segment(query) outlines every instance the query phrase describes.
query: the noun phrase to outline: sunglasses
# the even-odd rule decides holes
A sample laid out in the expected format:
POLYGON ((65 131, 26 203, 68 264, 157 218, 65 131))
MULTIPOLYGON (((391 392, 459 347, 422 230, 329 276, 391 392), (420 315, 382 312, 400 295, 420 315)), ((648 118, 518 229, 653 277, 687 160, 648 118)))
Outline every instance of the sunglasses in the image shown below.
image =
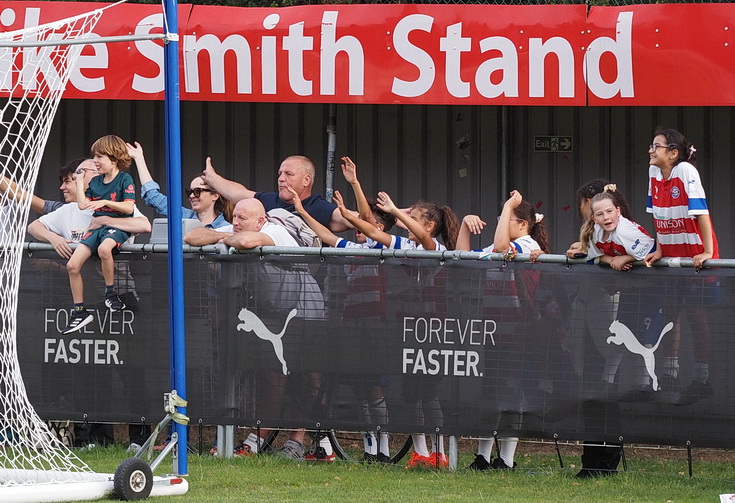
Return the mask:
POLYGON ((211 189, 201 188, 198 187, 193 189, 189 188, 185 189, 186 196, 189 197, 193 194, 196 198, 200 197, 201 193, 204 192, 213 192, 211 189))

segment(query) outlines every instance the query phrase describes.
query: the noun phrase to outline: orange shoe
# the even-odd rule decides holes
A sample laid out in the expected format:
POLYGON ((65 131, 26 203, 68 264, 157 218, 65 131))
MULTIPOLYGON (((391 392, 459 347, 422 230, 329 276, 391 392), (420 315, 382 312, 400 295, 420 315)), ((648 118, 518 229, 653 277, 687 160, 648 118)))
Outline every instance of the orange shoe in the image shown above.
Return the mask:
POLYGON ((320 462, 333 463, 336 459, 336 455, 333 451, 331 454, 327 454, 325 449, 321 446, 317 446, 312 452, 307 453, 304 457, 304 461, 313 461, 320 462))
POLYGON ((418 468, 431 469, 439 468, 442 469, 447 469, 449 465, 447 456, 443 454, 432 453, 428 456, 422 456, 415 452, 414 452, 411 458, 406 465, 406 469, 414 469, 418 468))
POLYGON ((405 468, 408 469, 426 468, 427 466, 428 457, 419 455, 417 452, 413 452, 412 456, 406 464, 405 468))
POLYGON ((427 467, 433 468, 448 469, 449 465, 448 458, 445 454, 441 453, 432 453, 426 458, 429 466, 427 467))

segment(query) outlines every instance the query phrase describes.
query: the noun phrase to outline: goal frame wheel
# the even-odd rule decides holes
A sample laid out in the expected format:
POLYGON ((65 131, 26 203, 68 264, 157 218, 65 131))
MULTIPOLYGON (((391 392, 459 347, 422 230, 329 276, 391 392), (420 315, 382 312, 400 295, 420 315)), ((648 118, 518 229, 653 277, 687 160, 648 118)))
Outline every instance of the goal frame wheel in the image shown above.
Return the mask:
POLYGON ((146 462, 139 458, 132 457, 124 460, 119 464, 115 472, 113 485, 115 494, 119 499, 127 501, 145 499, 150 495, 153 485, 153 476, 151 468, 146 462))

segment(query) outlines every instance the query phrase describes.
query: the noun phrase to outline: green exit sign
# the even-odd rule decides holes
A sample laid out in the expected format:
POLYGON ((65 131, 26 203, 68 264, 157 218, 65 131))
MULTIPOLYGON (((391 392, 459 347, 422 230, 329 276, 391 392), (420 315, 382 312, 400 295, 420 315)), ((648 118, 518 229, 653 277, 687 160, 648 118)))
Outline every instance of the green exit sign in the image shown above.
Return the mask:
POLYGON ((573 136, 534 136, 534 151, 539 152, 571 152, 573 149, 573 136))

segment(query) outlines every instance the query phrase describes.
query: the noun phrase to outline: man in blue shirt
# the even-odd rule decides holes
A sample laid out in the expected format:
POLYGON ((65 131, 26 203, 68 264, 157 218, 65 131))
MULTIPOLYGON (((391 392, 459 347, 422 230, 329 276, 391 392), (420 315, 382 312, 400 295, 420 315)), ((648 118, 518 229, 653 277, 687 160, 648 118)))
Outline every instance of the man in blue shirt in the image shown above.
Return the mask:
POLYGON ((242 199, 254 197, 262 202, 266 211, 276 208, 282 208, 298 215, 293 204, 293 195, 289 192, 288 187, 293 188, 300 198, 303 205, 307 212, 323 225, 333 232, 340 232, 353 228, 341 215, 335 204, 328 202, 320 196, 312 194, 315 172, 314 164, 305 156, 296 155, 287 157, 281 164, 278 173, 278 192, 256 192, 236 182, 226 179, 217 173, 211 163, 211 158, 207 158, 204 173, 207 185, 229 200, 236 203, 242 199))

